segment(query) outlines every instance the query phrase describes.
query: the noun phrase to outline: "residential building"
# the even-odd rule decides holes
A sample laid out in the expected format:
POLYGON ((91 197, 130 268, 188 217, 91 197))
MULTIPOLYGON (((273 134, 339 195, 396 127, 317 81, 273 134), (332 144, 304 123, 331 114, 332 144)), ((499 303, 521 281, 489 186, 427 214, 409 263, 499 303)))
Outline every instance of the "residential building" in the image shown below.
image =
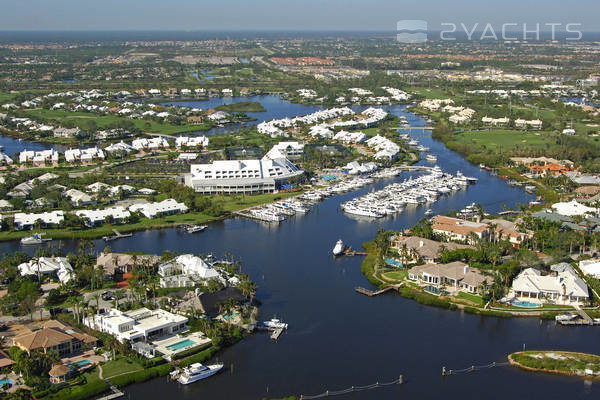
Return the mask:
POLYGON ((478 239, 484 239, 488 237, 489 233, 489 228, 487 224, 469 221, 461 219, 444 216, 435 216, 432 220, 432 224, 433 232, 437 234, 443 235, 450 240, 465 241, 471 241, 469 238, 471 234, 475 235, 478 239))
POLYGON ((520 273, 513 281, 511 294, 519 299, 539 303, 565 304, 569 305, 578 304, 586 304, 589 300, 588 287, 572 268, 567 268, 563 269, 559 272, 548 275, 543 275, 539 270, 532 268, 527 268, 520 273))
POLYGON ((76 328, 51 319, 45 323, 42 329, 26 332, 18 335, 13 338, 13 344, 28 353, 35 351, 40 351, 47 353, 50 351, 54 351, 61 357, 69 356, 96 346, 97 342, 96 338, 85 333, 76 328))
POLYGON ((177 148, 186 147, 207 147, 209 143, 209 138, 204 136, 185 137, 181 136, 175 139, 175 143, 177 148))
POLYGON ((57 165, 59 161, 59 154, 56 150, 48 149, 50 150, 34 151, 29 151, 25 150, 19 153, 19 164, 27 163, 31 162, 34 166, 44 166, 48 163, 53 165, 57 165))
POLYGON ((54 137, 63 138, 73 138, 86 135, 85 134, 85 132, 78 128, 65 128, 62 127, 54 129, 53 134, 54 137))
POLYGON ((160 202, 148 203, 144 203, 131 205, 128 209, 132 212, 141 212, 145 217, 149 218, 153 218, 180 213, 185 213, 189 211, 188 207, 184 204, 180 203, 173 199, 167 199, 160 202))
POLYGON ((76 189, 69 189, 63 193, 63 197, 67 198, 74 206, 79 207, 94 204, 97 202, 89 195, 76 189))
POLYGON ((587 275, 591 276, 597 279, 600 279, 600 260, 596 259, 591 259, 589 260, 583 260, 579 262, 579 267, 584 274, 587 275))
POLYGON ((190 254, 186 254, 177 257, 170 261, 159 265, 158 270, 158 274, 160 277, 159 283, 161 287, 189 287, 194 286, 199 283, 205 282, 211 279, 221 279, 220 275, 214 268, 199 257, 190 254))
POLYGON ((56 274, 60 282, 64 284, 69 282, 73 278, 74 274, 72 266, 65 257, 38 257, 17 266, 18 270, 21 276, 36 276, 41 278, 44 275, 56 274))
POLYGON ((481 273, 478 269, 469 267, 467 264, 458 261, 446 264, 426 264, 415 266, 408 271, 408 275, 409 279, 424 285, 447 286, 454 288, 457 291, 464 291, 470 293, 477 293, 490 287, 493 282, 492 278, 481 273))
POLYGON ((91 227, 101 225, 108 220, 112 221, 114 223, 122 223, 126 221, 131 215, 130 211, 120 206, 115 206, 117 207, 112 207, 103 209, 89 210, 79 210, 75 212, 76 215, 86 221, 86 225, 91 227))
POLYGON ((134 255, 122 253, 106 253, 102 252, 97 257, 96 266, 102 268, 107 276, 113 276, 116 272, 124 273, 130 273, 134 266, 138 266, 146 264, 153 265, 159 262, 160 258, 158 256, 148 255, 134 255))
POLYGON ((46 227, 54 225, 58 225, 64 221, 64 216, 63 211, 54 211, 35 214, 36 213, 24 213, 20 212, 14 214, 14 223, 17 230, 23 230, 32 229, 38 220, 40 221, 42 227, 46 227))
POLYGON ((415 236, 410 236, 398 235, 392 238, 392 245, 398 252, 401 258, 403 258, 404 249, 408 250, 407 259, 402 261, 407 264, 416 263, 422 260, 426 263, 434 263, 440 256, 443 249, 450 251, 461 249, 473 249, 473 246, 466 245, 449 242, 441 242, 415 236))
POLYGON ((65 151, 65 160, 70 163, 78 162, 85 163, 90 163, 96 160, 104 160, 105 156, 103 151, 97 147, 91 147, 93 148, 81 149, 69 149, 65 151))
POLYGON ((564 202, 554 203, 551 208, 557 213, 561 215, 568 216, 572 216, 589 215, 594 216, 598 214, 598 209, 591 207, 586 206, 581 204, 575 200, 568 202, 564 202))
POLYGON ((125 312, 115 309, 109 309, 104 313, 91 316, 84 319, 84 324, 89 327, 112 335, 119 341, 123 343, 128 342, 147 341, 156 338, 170 335, 182 332, 188 330, 188 318, 180 315, 171 313, 162 309, 152 310, 145 308, 125 312))
POLYGON ((300 144, 299 142, 291 141, 288 142, 284 141, 276 144, 268 151, 264 158, 275 159, 286 158, 292 160, 297 160, 301 158, 304 152, 304 144, 300 144))

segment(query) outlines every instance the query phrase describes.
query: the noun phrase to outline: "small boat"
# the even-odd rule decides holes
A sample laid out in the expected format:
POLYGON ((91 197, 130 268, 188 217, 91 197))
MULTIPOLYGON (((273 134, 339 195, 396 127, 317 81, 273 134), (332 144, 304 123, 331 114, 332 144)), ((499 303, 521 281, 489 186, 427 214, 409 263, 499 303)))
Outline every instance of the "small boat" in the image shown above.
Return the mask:
POLYGON ((342 240, 341 239, 337 241, 332 251, 334 256, 338 256, 342 254, 343 254, 344 250, 345 250, 345 246, 342 240))
POLYGON ((20 242, 23 245, 37 245, 42 243, 43 241, 41 234, 37 233, 36 233, 31 236, 22 238, 20 242))
POLYGON ((193 225, 186 227, 187 234, 188 233, 195 233, 204 231, 207 227, 206 225, 193 225))
POLYGON ((432 154, 429 154, 425 156, 425 159, 428 161, 433 162, 437 161, 437 156, 436 156, 432 154))
POLYGON ((485 169, 486 168, 485 164, 481 163, 480 165, 479 163, 479 168, 481 169, 485 169))
POLYGON ((289 324, 281 322, 279 319, 273 318, 271 320, 263 322, 263 326, 273 329, 287 329, 289 324))
POLYGON ((564 314, 556 315, 555 318, 556 321, 570 321, 578 318, 578 316, 579 315, 575 314, 567 313, 569 314, 564 314))
POLYGON ((206 366, 200 363, 194 363, 184 369, 182 374, 178 377, 178 382, 185 385, 204 379, 213 375, 220 371, 223 368, 224 364, 220 363, 206 366))
POLYGON ((425 211, 424 215, 426 216, 430 216, 434 214, 434 212, 430 209, 429 209, 425 211))

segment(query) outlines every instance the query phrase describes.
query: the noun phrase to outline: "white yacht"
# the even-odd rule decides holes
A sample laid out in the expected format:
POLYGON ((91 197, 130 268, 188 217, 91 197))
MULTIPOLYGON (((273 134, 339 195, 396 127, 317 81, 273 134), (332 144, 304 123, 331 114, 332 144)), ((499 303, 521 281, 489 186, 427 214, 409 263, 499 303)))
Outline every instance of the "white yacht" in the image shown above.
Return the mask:
POLYGON ((184 369, 182 374, 179 376, 178 381, 180 383, 186 385, 197 381, 211 376, 217 373, 223 368, 224 364, 220 363, 206 366, 200 363, 194 363, 184 369))
POLYGON ((186 228, 186 231, 189 233, 195 233, 204 231, 207 227, 206 225, 191 225, 186 228))
POLYGON ((429 154, 425 156, 425 159, 428 161, 432 162, 436 162, 437 160, 437 156, 432 154, 429 154))
POLYGON ((425 211, 424 215, 426 216, 430 216, 434 214, 434 212, 430 209, 429 209, 425 211))
POLYGON ((34 235, 27 237, 22 238, 20 242, 23 245, 37 245, 42 243, 43 241, 41 234, 37 233, 34 234, 34 235))
POLYGON ((345 246, 342 240, 341 239, 337 241, 332 251, 334 256, 338 256, 340 255, 344 252, 345 248, 345 246))
POLYGON ((263 324, 265 327, 275 329, 286 329, 288 328, 288 324, 283 322, 280 320, 276 318, 272 318, 272 319, 268 321, 264 321, 263 324))

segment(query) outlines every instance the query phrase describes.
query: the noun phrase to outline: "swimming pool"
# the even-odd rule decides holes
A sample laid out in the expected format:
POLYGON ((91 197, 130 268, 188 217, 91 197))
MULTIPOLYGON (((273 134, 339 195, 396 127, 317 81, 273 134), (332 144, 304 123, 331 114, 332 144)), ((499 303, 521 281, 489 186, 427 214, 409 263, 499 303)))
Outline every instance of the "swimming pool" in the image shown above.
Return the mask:
POLYGON ((224 314, 223 319, 231 321, 231 320, 235 319, 238 315, 238 313, 234 313, 230 315, 225 315, 224 314))
POLYGON ((1 387, 6 384, 8 384, 12 386, 13 382, 12 379, 8 378, 0 380, 0 387, 1 387))
POLYGON ((403 266, 403 264, 399 262, 399 261, 392 258, 386 258, 385 260, 386 264, 399 268, 403 266))
POLYGON ((84 366, 88 365, 92 363, 90 360, 81 360, 74 363, 73 364, 78 367, 80 368, 84 366))
POLYGON ((333 175, 321 175, 321 178, 326 181, 332 181, 337 179, 337 176, 333 175))
POLYGON ((518 301, 514 300, 509 303, 517 307, 526 308, 542 308, 542 305, 540 304, 523 301, 518 301))
POLYGON ((440 289, 432 285, 428 285, 423 287, 423 290, 431 294, 438 296, 442 295, 446 295, 449 293, 448 292, 442 289, 440 289))
POLYGON ((166 346, 167 349, 173 351, 177 351, 187 347, 195 345, 196 343, 195 341, 188 339, 186 339, 179 342, 166 346))

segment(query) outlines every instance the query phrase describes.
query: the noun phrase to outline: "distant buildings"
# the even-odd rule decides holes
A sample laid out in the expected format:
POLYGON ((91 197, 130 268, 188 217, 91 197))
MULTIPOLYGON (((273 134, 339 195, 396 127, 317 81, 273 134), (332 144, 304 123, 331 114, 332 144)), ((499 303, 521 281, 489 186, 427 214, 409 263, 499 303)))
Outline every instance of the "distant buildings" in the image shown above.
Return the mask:
POLYGON ((432 223, 433 232, 439 234, 446 236, 449 240, 466 241, 471 241, 470 236, 471 234, 480 239, 483 239, 489 237, 489 228, 487 224, 475 222, 439 215, 432 219, 432 223))
POLYGON ((63 211, 54 211, 41 213, 37 214, 33 213, 24 213, 20 212, 14 214, 14 222, 16 230, 31 230, 39 220, 41 227, 47 227, 60 224, 64 221, 64 216, 63 211))
POLYGON ((188 207, 184 204, 180 203, 173 199, 167 199, 160 202, 150 203, 134 204, 129 207, 129 211, 134 212, 138 212, 142 213, 145 217, 149 218, 153 218, 180 213, 185 213, 189 211, 188 207))
POLYGON ((173 287, 192 287, 200 283, 206 282, 211 279, 221 279, 220 274, 203 260, 199 257, 190 254, 186 254, 177 257, 170 261, 162 264, 158 266, 159 284, 161 288, 173 287))
POLYGON ((59 154, 56 150, 48 149, 50 150, 36 151, 31 151, 23 150, 19 155, 19 163, 31 163, 35 166, 44 166, 47 164, 58 165, 59 159, 59 154))
POLYGON ((103 209, 91 210, 79 210, 75 212, 77 216, 85 220, 86 224, 91 227, 101 225, 108 220, 114 223, 122 223, 126 221, 131 215, 129 211, 122 207, 118 206, 103 209))
POLYGON ((79 149, 69 149, 65 151, 65 160, 70 163, 78 162, 85 163, 90 163, 97 160, 104 160, 105 156, 103 151, 97 147, 91 147, 93 148, 79 149))
POLYGON ((538 130, 542 129, 543 123, 543 121, 537 119, 535 120, 525 120, 520 118, 516 120, 515 121, 515 127, 519 129, 525 129, 529 128, 538 130))

